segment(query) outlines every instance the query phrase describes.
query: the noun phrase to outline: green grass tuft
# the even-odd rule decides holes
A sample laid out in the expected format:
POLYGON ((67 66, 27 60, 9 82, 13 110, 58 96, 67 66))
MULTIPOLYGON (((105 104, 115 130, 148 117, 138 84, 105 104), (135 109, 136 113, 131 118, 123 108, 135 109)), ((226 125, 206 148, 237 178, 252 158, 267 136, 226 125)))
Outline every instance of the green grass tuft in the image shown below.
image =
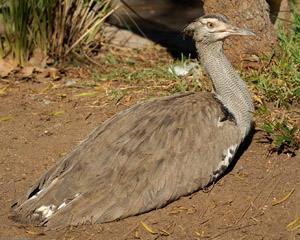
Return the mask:
POLYGON ((278 56, 275 51, 270 56, 266 56, 262 61, 268 61, 268 65, 261 69, 247 73, 245 77, 251 84, 256 91, 259 98, 269 101, 273 101, 276 107, 280 107, 282 105, 288 108, 294 101, 300 101, 300 16, 293 4, 291 4, 292 8, 292 17, 291 26, 288 32, 284 31, 283 30, 279 21, 278 28, 278 37, 280 46, 282 50, 282 56, 278 56))
POLYGON ((13 59, 16 59, 21 66, 34 54, 34 50, 38 48, 42 51, 44 55, 53 57, 57 60, 63 60, 68 53, 73 52, 83 46, 90 44, 95 37, 105 19, 116 10, 118 1, 106 0, 93 1, 87 0, 71 0, 67 1, 59 0, 0 0, 0 5, 3 17, 1 19, 4 29, 4 40, 1 38, 0 47, 0 58, 3 58, 12 52, 13 59))
MULTIPOLYGON (((294 4, 291 2, 292 14, 292 20, 287 22, 292 26, 288 29, 283 29, 279 20, 278 31, 278 39, 283 54, 280 56, 274 51, 270 56, 266 56, 261 60, 268 63, 265 67, 256 71, 248 72, 243 72, 245 78, 252 87, 252 91, 255 100, 259 102, 256 114, 257 127, 265 133, 267 141, 270 145, 270 151, 280 153, 290 153, 295 154, 295 152, 300 146, 300 133, 299 129, 300 119, 300 113, 295 106, 300 103, 300 16, 294 4), (268 102, 269 109, 265 106, 268 102)), ((288 21, 282 18, 281 21, 288 21)))

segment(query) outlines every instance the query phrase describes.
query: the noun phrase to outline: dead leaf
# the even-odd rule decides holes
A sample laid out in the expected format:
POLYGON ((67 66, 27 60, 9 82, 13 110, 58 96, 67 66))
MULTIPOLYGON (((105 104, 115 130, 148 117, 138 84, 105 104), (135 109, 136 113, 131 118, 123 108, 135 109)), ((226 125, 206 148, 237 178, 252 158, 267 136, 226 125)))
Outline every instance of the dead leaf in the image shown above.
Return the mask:
POLYGON ((295 227, 290 231, 293 231, 300 228, 300 225, 299 225, 295 227))
POLYGON ((252 216, 250 218, 256 222, 259 222, 259 220, 252 216))
POLYGON ((262 105, 263 105, 261 98, 257 97, 259 96, 254 95, 253 98, 254 100, 258 102, 262 105))
POLYGON ((63 99, 67 97, 67 94, 64 93, 60 94, 55 94, 59 96, 57 98, 63 99))
POLYGON ((75 95, 75 97, 79 97, 86 96, 94 95, 99 93, 99 91, 95 91, 93 92, 86 92, 75 95))
POLYGON ((67 111, 65 110, 61 110, 63 111, 59 111, 52 114, 55 116, 58 116, 63 114, 67 111))
POLYGON ((47 68, 47 70, 49 73, 51 78, 56 81, 60 79, 61 77, 59 74, 58 69, 54 68, 47 68))
POLYGON ((18 75, 22 78, 24 78, 32 76, 35 69, 33 66, 27 66, 23 67, 19 72, 18 75))
POLYGON ((93 88, 97 91, 106 90, 111 86, 111 83, 101 83, 101 86, 96 86, 93 88))
POLYGON ((244 178, 237 174, 235 174, 233 175, 243 181, 244 180, 246 180, 244 178))
POLYGON ((19 73, 20 77, 26 78, 27 77, 32 76, 34 72, 39 73, 36 76, 38 80, 43 80, 41 79, 48 77, 46 76, 51 76, 54 80, 58 79, 57 74, 58 70, 54 68, 46 68, 47 66, 47 61, 48 57, 47 56, 45 57, 41 50, 37 48, 36 50, 35 48, 34 54, 30 59, 24 66, 19 73))
POLYGON ((1 89, 0 90, 0 96, 2 96, 6 95, 5 91, 1 89))
POLYGON ((158 234, 158 232, 155 232, 150 229, 142 220, 141 223, 146 230, 152 234, 158 234))
POLYGON ((25 230, 26 232, 33 235, 44 235, 44 233, 31 231, 26 229, 25 230))
POLYGON ((0 59, 0 75, 1 77, 5 77, 11 72, 15 70, 19 69, 18 66, 18 65, 17 61, 9 59, 9 60, 0 59))
POLYGON ((0 118, 0 122, 6 121, 14 118, 13 116, 6 116, 8 117, 4 117, 0 118))
POLYGON ((190 207, 187 211, 188 214, 193 214, 197 212, 197 210, 193 205, 191 209, 190 207))
POLYGON ((300 217, 297 218, 286 226, 286 228, 290 227, 291 226, 298 222, 300 219, 300 217))
POLYGON ((274 206, 283 202, 289 198, 292 193, 293 193, 295 189, 292 189, 285 197, 280 200, 277 201, 272 204, 272 206, 274 206))
POLYGON ((159 234, 164 236, 168 236, 171 234, 164 229, 158 229, 160 230, 159 234))
POLYGON ((180 210, 173 210, 168 213, 170 214, 177 214, 181 212, 180 210))
POLYGON ((45 69, 41 72, 36 74, 36 76, 35 76, 37 80, 41 81, 40 82, 46 78, 50 77, 49 71, 46 70, 48 69, 45 69))
POLYGON ((133 95, 128 95, 126 99, 127 103, 128 102, 131 100, 132 96, 133 95))
POLYGON ((235 209, 231 209, 227 211, 224 213, 224 216, 229 215, 227 214, 237 211, 235 209))
POLYGON ((44 69, 46 67, 47 57, 45 57, 41 50, 38 48, 37 47, 34 51, 34 54, 27 63, 26 65, 29 66, 33 66, 38 67, 42 69, 44 69))
POLYGON ((204 234, 206 233, 203 231, 201 233, 197 232, 195 232, 197 236, 200 236, 202 238, 210 238, 210 236, 204 234))
POLYGON ((93 88, 98 91, 104 90, 104 91, 108 89, 108 87, 104 86, 97 86, 93 88))
POLYGON ((36 74, 36 78, 41 81, 45 79, 45 78, 49 78, 50 76, 53 80, 57 80, 61 78, 60 77, 58 74, 58 69, 49 67, 44 69, 40 72, 36 74))

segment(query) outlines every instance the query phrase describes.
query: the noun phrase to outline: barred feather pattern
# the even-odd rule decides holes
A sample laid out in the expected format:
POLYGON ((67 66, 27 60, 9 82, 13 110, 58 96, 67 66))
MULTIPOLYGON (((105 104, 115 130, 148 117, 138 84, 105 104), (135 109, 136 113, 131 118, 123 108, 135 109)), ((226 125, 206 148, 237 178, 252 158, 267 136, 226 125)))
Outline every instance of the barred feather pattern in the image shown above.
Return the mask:
POLYGON ((212 80, 213 84, 213 88, 215 93, 217 97, 228 110, 234 115, 238 125, 242 133, 243 137, 247 136, 252 126, 253 117, 252 116, 252 112, 254 112, 254 105, 253 100, 246 84, 237 73, 227 59, 223 51, 223 41, 219 41, 214 43, 209 44, 205 44, 198 42, 196 43, 199 56, 201 62, 209 74, 212 80))

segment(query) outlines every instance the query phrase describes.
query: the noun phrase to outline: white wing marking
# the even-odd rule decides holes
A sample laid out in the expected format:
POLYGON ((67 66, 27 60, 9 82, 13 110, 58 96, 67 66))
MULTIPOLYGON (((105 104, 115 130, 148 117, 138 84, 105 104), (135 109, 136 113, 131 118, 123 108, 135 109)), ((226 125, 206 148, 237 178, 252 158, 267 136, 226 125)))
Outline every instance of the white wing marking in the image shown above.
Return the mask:
POLYGON ((47 218, 51 216, 56 209, 56 206, 52 204, 48 206, 42 206, 35 210, 35 212, 41 212, 44 218, 47 218))
POLYGON ((237 144, 230 146, 227 150, 226 154, 222 156, 222 159, 218 165, 217 168, 213 173, 212 177, 211 177, 213 181, 217 179, 222 173, 224 173, 227 168, 231 162, 234 156, 237 149, 237 144))

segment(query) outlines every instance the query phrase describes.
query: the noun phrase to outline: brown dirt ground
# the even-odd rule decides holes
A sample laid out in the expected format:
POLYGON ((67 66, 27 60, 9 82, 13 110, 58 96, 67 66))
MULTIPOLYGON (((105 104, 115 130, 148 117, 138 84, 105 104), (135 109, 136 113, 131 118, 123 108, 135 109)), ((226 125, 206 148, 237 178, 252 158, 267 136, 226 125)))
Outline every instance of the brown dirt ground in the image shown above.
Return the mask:
MULTIPOLYGON (((99 225, 72 227, 55 231, 46 231, 41 227, 19 224, 8 219, 11 205, 48 169, 61 158, 62 154, 68 152, 97 126, 116 113, 129 106, 149 97, 148 93, 141 91, 123 99, 116 104, 115 99, 104 90, 94 95, 82 97, 75 97, 75 95, 84 92, 94 91, 93 87, 77 88, 65 88, 65 83, 79 75, 81 70, 77 68, 68 72, 57 81, 13 78, 0 80, 0 89, 5 88, 6 95, 0 97, 0 117, 15 116, 11 120, 0 122, 0 173, 1 204, 0 221, 0 239, 138 239, 289 239, 300 239, 300 228, 290 231, 300 224, 300 221, 289 227, 285 227, 300 216, 300 179, 299 175, 300 163, 299 152, 292 158, 285 154, 269 156, 268 152, 269 144, 261 143, 262 133, 256 132, 251 143, 239 159, 231 171, 206 191, 199 191, 190 196, 184 197, 163 208, 148 213, 118 221, 99 225), (272 205, 277 201, 282 199, 293 191, 288 198, 277 205, 272 205), (150 233, 141 223, 142 220, 154 233, 150 233)), ((114 84, 119 87, 123 84, 115 80, 114 84)))

